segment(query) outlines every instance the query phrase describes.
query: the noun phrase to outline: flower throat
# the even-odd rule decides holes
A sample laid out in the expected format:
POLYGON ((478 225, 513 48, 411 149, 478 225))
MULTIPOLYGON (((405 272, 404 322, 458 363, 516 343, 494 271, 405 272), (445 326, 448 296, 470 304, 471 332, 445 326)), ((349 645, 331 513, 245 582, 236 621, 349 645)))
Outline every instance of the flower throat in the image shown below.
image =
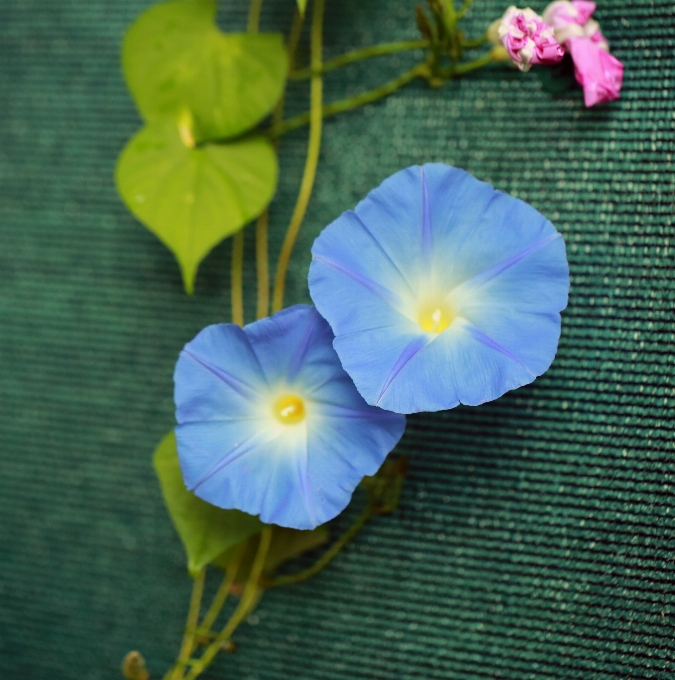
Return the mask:
POLYGON ((287 425, 296 424, 303 421, 306 415, 305 405, 303 399, 295 395, 284 395, 277 400, 274 406, 274 411, 275 415, 280 422, 287 425))

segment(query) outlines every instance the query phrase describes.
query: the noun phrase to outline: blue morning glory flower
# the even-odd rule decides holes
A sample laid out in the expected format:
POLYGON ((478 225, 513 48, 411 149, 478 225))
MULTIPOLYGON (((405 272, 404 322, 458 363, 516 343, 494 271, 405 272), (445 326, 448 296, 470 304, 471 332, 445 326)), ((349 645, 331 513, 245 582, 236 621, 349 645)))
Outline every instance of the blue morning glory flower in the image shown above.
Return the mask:
POLYGON ((529 383, 548 369, 554 358, 560 334, 560 311, 566 307, 570 278, 563 239, 550 222, 531 206, 499 191, 459 169, 442 164, 427 164, 404 169, 385 180, 351 211, 347 211, 322 231, 313 246, 309 282, 311 299, 335 332, 334 346, 343 365, 367 403, 400 413, 449 409, 459 404, 476 405, 498 398, 507 391, 529 383))
POLYGON ((345 508, 362 477, 374 474, 405 430, 405 417, 367 405, 343 369, 332 346, 333 335, 328 325, 312 306, 297 305, 242 328, 233 324, 212 325, 204 329, 182 350, 175 369, 176 437, 180 464, 186 486, 204 500, 221 508, 242 510, 266 522, 299 529, 311 529, 335 517, 345 508))

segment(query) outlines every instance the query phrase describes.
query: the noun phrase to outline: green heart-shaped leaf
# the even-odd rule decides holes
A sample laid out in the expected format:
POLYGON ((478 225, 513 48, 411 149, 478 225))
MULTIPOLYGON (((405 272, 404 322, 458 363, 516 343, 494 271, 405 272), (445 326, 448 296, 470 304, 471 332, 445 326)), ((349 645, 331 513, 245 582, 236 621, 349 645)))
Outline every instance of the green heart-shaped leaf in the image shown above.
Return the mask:
POLYGON ((251 536, 261 531, 263 525, 258 518, 236 510, 224 510, 203 501, 186 489, 179 465, 174 432, 170 431, 160 442, 154 454, 153 461, 160 483, 165 502, 173 523, 183 543, 188 557, 188 569, 193 576, 225 551, 251 536))
POLYGON ((179 120, 165 119, 148 124, 129 141, 119 158, 115 175, 118 191, 131 212, 173 252, 179 262, 186 291, 192 294, 198 265, 212 248, 224 238, 234 233, 263 211, 273 196, 278 174, 276 152, 267 139, 258 135, 252 135, 229 143, 195 146, 190 115, 186 112, 179 120))
POLYGON ((281 96, 288 68, 288 60, 281 34, 224 34, 215 25, 216 0, 179 0, 158 4, 145 11, 128 30, 122 47, 122 64, 127 84, 144 119, 149 122, 168 115, 178 116, 186 107, 194 116, 198 141, 232 137, 250 129, 270 112, 281 96))

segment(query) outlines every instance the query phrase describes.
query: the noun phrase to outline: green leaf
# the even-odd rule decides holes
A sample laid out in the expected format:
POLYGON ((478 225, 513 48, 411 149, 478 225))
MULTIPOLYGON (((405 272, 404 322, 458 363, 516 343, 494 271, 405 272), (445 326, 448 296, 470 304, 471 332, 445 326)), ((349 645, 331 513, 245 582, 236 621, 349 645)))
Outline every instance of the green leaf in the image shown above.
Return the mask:
POLYGON ((306 10, 307 0, 297 0, 297 3, 300 14, 304 16, 305 10, 306 10))
POLYGON ((188 569, 193 576, 225 551, 256 533, 260 532, 263 526, 258 518, 236 510, 223 510, 207 503, 198 498, 185 487, 179 465, 174 432, 170 431, 161 441, 154 454, 153 461, 160 483, 165 502, 173 523, 184 545, 188 559, 188 569))
POLYGON ((192 294, 198 265, 212 248, 224 238, 234 233, 262 212, 272 198, 276 185, 278 172, 276 152, 268 140, 256 134, 227 143, 195 146, 190 115, 186 111, 177 122, 168 118, 148 124, 131 139, 120 156, 116 170, 116 181, 119 193, 131 212, 174 253, 180 266, 186 291, 192 294))
POLYGON ((168 115, 177 116, 187 107, 195 118, 198 141, 232 137, 250 129, 268 114, 279 100, 282 93, 288 68, 288 61, 282 35, 274 33, 243 34, 224 34, 215 25, 216 0, 179 0, 155 5, 139 16, 129 29, 123 42, 122 63, 127 84, 144 119, 149 122, 168 115))
MULTIPOLYGON (((281 564, 303 553, 317 548, 328 540, 329 532, 325 526, 318 527, 312 530, 297 530, 273 525, 270 547, 266 557, 263 572, 268 575, 272 574, 281 564)), ((243 557, 236 576, 236 583, 242 585, 246 582, 257 550, 258 538, 254 536, 247 539, 243 557)), ((216 566, 226 571, 231 568, 239 546, 234 546, 211 562, 216 566)))

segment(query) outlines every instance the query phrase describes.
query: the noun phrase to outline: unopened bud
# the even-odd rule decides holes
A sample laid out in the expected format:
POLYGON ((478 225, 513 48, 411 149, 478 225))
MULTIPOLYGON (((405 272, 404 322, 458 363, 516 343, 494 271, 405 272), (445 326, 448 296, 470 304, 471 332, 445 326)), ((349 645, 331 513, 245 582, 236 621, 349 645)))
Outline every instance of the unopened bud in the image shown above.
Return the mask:
POLYGON ((501 19, 497 19, 491 23, 486 32, 485 36, 489 42, 495 45, 501 45, 499 34, 499 27, 501 23, 501 19))
POLYGON ((416 18, 418 30, 423 38, 431 42, 434 39, 433 30, 429 19, 421 6, 417 5, 416 8, 416 18))
POLYGON ((137 651, 130 651, 124 658, 121 665, 121 670, 123 675, 126 680, 148 680, 150 677, 145 665, 145 661, 141 654, 137 651))
POLYGON ((491 61, 495 62, 506 61, 511 61, 508 51, 502 45, 498 45, 493 47, 490 51, 490 57, 491 61))

